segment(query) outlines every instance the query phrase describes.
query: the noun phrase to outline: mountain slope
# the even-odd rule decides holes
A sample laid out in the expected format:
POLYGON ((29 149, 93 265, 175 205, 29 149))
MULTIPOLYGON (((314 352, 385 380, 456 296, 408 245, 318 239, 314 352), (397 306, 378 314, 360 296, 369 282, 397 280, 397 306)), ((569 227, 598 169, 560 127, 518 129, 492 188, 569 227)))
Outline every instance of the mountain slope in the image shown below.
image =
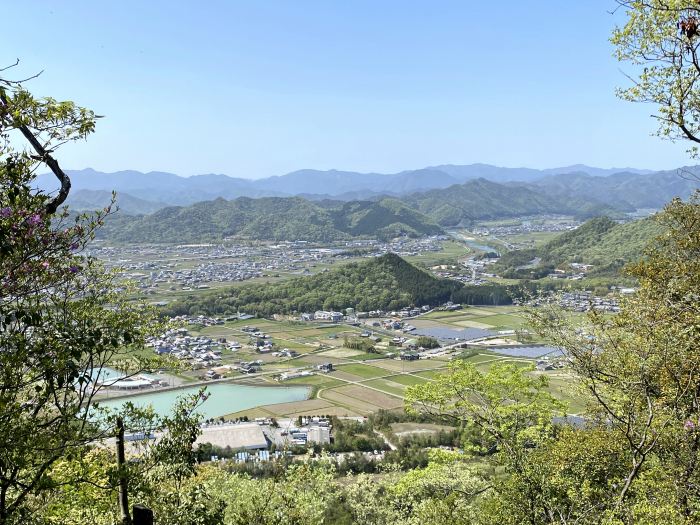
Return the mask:
POLYGON ((700 187, 700 170, 696 167, 687 167, 676 170, 651 173, 638 173, 622 172, 603 177, 590 175, 586 173, 572 173, 567 175, 547 176, 525 187, 557 199, 576 199, 585 196, 590 199, 621 209, 627 210, 643 208, 660 208, 675 197, 686 198, 700 187))
MULTIPOLYGON (((84 190, 86 189, 70 193, 66 203, 72 211, 92 211, 101 209, 109 205, 112 199, 112 193, 104 190, 84 190)), ((126 193, 121 192, 117 194, 116 204, 120 212, 127 215, 140 215, 153 213, 167 206, 167 204, 145 200, 126 193)))
POLYGON ((403 200, 417 210, 427 215, 443 226, 455 226, 475 220, 549 213, 569 213, 573 210, 569 205, 526 188, 505 186, 483 179, 477 179, 461 185, 456 185, 440 190, 432 190, 407 196, 403 200))
POLYGON ((379 202, 359 201, 322 206, 298 197, 283 198, 271 197, 256 199, 242 197, 231 201, 220 199, 198 203, 188 207, 169 207, 143 217, 116 217, 107 223, 102 234, 111 240, 134 242, 185 242, 218 241, 230 237, 277 241, 300 240, 323 242, 361 237, 389 238, 402 234, 418 236, 442 233, 442 229, 427 217, 410 209, 400 202, 392 199, 385 199, 379 202))
POLYGON ((639 259, 642 255, 645 246, 661 233, 661 227, 651 218, 620 224, 606 217, 599 217, 588 221, 575 230, 564 233, 538 248, 514 251, 504 254, 495 267, 503 276, 514 277, 525 277, 540 276, 550 272, 555 268, 563 264, 575 262, 594 265, 596 274, 607 274, 614 273, 626 263, 639 259), (535 264, 529 264, 534 260, 540 260, 535 264))

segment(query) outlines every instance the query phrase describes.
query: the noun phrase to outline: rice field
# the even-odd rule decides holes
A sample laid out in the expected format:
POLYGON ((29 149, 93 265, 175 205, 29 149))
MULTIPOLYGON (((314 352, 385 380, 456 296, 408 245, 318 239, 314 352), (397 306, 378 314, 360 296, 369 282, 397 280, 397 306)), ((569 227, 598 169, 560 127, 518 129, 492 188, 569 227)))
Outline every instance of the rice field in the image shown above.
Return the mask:
POLYGON ((340 371, 348 373, 366 379, 378 377, 385 375, 387 375, 386 371, 376 367, 362 364, 351 364, 347 365, 340 365, 336 368, 340 371))
MULTIPOLYGON (((403 398, 406 388, 432 381, 448 371, 449 356, 409 361, 387 358, 384 354, 367 353, 343 347, 344 334, 357 334, 363 327, 339 326, 261 319, 252 319, 247 321, 236 321, 191 332, 212 337, 222 337, 242 343, 243 349, 226 356, 227 362, 235 359, 262 360, 268 375, 260 380, 271 381, 271 374, 293 369, 305 368, 309 370, 322 363, 332 363, 335 370, 328 374, 316 374, 285 381, 290 385, 307 385, 312 387, 312 398, 305 401, 258 407, 233 416, 275 417, 320 414, 349 416, 366 415, 381 409, 403 409, 403 398), (288 348, 299 353, 299 357, 281 359, 270 354, 259 354, 249 345, 250 335, 240 330, 245 326, 253 326, 272 337, 276 350, 288 348)), ((462 310, 433 312, 410 321, 416 327, 441 327, 457 330, 476 328, 494 331, 519 329, 526 325, 519 307, 469 307, 462 310)), ((550 379, 550 392, 565 403, 568 412, 577 413, 583 410, 583 401, 565 371, 544 372, 550 379)), ((494 363, 509 362, 523 367, 534 365, 534 359, 512 358, 497 354, 497 350, 483 348, 465 359, 482 372, 487 372, 494 363)), ((380 334, 384 341, 377 346, 384 352, 395 352, 399 349, 386 347, 387 334, 380 334)), ((516 335, 503 335, 508 338, 513 339, 516 335)))

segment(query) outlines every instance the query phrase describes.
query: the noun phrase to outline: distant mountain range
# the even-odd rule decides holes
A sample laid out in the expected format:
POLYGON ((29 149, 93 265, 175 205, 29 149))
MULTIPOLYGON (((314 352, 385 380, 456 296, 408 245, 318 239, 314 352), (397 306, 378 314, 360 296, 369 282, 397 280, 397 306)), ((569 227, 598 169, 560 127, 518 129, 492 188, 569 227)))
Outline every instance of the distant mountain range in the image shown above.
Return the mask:
MULTIPOLYGON (((560 180, 573 174, 601 178, 621 173, 637 176, 649 175, 653 177, 654 173, 648 170, 622 169, 602 169, 581 165, 541 170, 525 168, 505 168, 482 164, 466 165, 441 165, 391 174, 365 173, 332 170, 326 171, 306 169, 278 176, 255 180, 210 174, 181 177, 171 173, 126 171, 104 173, 89 169, 68 172, 72 180, 74 193, 82 190, 118 192, 120 201, 127 195, 148 203, 127 207, 125 202, 120 204, 125 213, 145 213, 141 209, 190 204, 219 198, 232 199, 243 196, 252 198, 265 197, 303 196, 312 200, 331 198, 342 200, 378 199, 384 196, 402 196, 417 192, 445 188, 481 178, 498 183, 536 183, 553 178, 560 180)), ((51 174, 44 174, 37 177, 36 186, 45 191, 55 191, 59 185, 51 174)), ((86 193, 74 203, 90 208, 90 199, 86 193)), ((94 207, 100 207, 105 197, 93 193, 94 207)))
MULTIPOLYGON (((202 240, 218 240, 229 237, 271 240, 296 240, 325 241, 364 237, 386 238, 400 234, 413 236, 441 233, 445 228, 472 225, 473 221, 543 214, 565 214, 584 219, 604 215, 614 218, 641 208, 660 208, 674 197, 686 198, 700 186, 700 166, 658 172, 628 169, 620 171, 578 166, 545 170, 499 167, 477 164, 467 166, 443 165, 389 175, 334 171, 302 170, 278 177, 250 180, 210 174, 186 178, 163 172, 142 173, 130 171, 108 174, 87 170, 69 172, 74 186, 68 204, 75 210, 103 209, 116 189, 120 213, 112 217, 103 233, 115 240, 151 242, 188 242, 202 240)), ((37 178, 37 186, 49 192, 56 187, 55 180, 47 174, 37 178)))
MULTIPOLYGON (((67 202, 70 208, 76 210, 87 210, 89 211, 103 208, 109 205, 112 200, 112 192, 105 190, 96 190, 80 189, 70 193, 67 202)), ((168 206, 168 204, 141 199, 133 196, 127 193, 118 193, 117 198, 118 206, 121 212, 128 215, 139 215, 150 214, 168 206)))
POLYGON ((700 188, 700 165, 675 170, 647 173, 621 172, 602 177, 580 172, 564 175, 553 175, 538 179, 525 187, 539 191, 548 196, 560 199, 578 199, 584 197, 588 200, 605 204, 620 210, 631 210, 643 208, 659 208, 675 197, 687 198, 694 190, 700 188))

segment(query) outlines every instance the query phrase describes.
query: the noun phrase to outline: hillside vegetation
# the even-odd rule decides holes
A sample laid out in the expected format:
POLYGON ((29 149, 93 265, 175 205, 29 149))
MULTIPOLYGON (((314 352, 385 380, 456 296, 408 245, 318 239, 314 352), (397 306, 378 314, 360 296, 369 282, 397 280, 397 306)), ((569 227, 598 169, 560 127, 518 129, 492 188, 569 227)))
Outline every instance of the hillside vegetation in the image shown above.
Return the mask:
POLYGON ((532 189, 498 184, 482 178, 459 185, 455 185, 445 189, 437 189, 408 196, 402 200, 429 216, 439 224, 447 227, 468 224, 475 220, 480 220, 551 213, 558 214, 568 214, 586 217, 611 209, 594 202, 580 202, 568 197, 562 199, 548 196, 538 188, 532 189))
POLYGON ((557 199, 527 188, 502 185, 481 178, 467 183, 410 195, 399 199, 355 200, 346 202, 328 199, 313 201, 299 197, 272 197, 256 198, 242 197, 229 201, 220 198, 183 207, 169 207, 161 209, 150 215, 127 217, 123 214, 111 218, 101 234, 111 240, 126 242, 187 242, 218 241, 229 238, 281 241, 304 240, 314 242, 325 242, 349 239, 358 237, 388 239, 399 235, 418 236, 440 234, 444 227, 468 224, 476 220, 480 220, 552 213, 570 214, 584 217, 612 211, 608 206, 595 202, 581 202, 566 198, 557 199))
POLYGON ((296 278, 275 283, 248 285, 205 295, 189 296, 169 306, 167 312, 173 315, 188 314, 229 315, 241 311, 262 316, 321 310, 340 310, 350 307, 363 311, 376 309, 391 310, 413 305, 435 305, 450 301, 468 304, 508 304, 515 289, 498 285, 466 287, 457 281, 437 278, 407 262, 395 254, 386 255, 356 263, 350 263, 336 269, 312 276, 296 278))
POLYGON ((199 203, 186 207, 168 207, 146 216, 136 217, 115 217, 107 225, 103 234, 111 240, 130 242, 189 242, 218 241, 228 238, 239 238, 276 241, 297 240, 324 242, 362 237, 390 238, 403 234, 414 236, 441 234, 443 230, 426 216, 393 199, 384 199, 378 202, 360 201, 323 206, 298 197, 286 198, 272 197, 256 199, 242 197, 231 201, 220 199, 199 203))
POLYGON ((646 219, 620 224, 607 217, 599 217, 588 221, 576 229, 565 233, 553 239, 539 248, 513 251, 504 254, 495 267, 504 277, 540 277, 561 265, 574 262, 595 265, 594 274, 609 274, 617 272, 624 264, 640 258, 646 245, 661 233, 661 229, 653 219, 646 219))

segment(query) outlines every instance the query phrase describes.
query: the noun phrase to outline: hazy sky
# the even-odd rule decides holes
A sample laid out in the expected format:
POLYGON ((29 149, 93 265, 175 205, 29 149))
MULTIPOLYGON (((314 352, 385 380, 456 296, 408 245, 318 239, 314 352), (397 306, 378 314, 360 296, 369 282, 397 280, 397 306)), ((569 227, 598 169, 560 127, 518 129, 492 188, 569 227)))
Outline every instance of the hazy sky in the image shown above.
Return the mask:
POLYGON ((89 141, 64 148, 59 156, 64 168, 92 167, 106 172, 127 169, 168 171, 183 175, 213 172, 255 178, 306 168, 391 172, 437 164, 482 162, 505 166, 552 167, 582 162, 603 167, 670 168, 689 163, 683 144, 672 144, 650 136, 655 127, 651 106, 626 103, 614 97, 615 86, 625 85, 628 66, 616 63, 608 40, 612 26, 623 18, 609 13, 616 6, 613 0, 390 1, 386 0, 188 1, 51 1, 23 0, 4 3, 0 55, 3 64, 21 58, 20 75, 45 70, 29 87, 38 94, 73 100, 106 115, 89 141))

